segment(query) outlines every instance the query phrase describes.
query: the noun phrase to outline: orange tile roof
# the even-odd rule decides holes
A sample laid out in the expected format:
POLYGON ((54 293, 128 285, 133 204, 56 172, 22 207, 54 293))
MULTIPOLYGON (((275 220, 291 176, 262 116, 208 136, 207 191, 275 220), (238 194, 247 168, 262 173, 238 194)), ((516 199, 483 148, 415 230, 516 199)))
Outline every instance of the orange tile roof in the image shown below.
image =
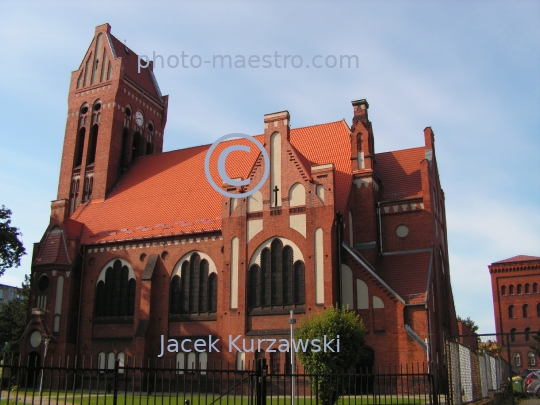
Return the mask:
MULTIPOLYGON (((204 174, 204 159, 210 144, 138 158, 123 176, 105 200, 80 205, 70 220, 83 223, 81 239, 83 244, 136 240, 145 238, 217 231, 221 230, 221 195, 210 186, 204 174)), ((292 129, 290 135, 290 141, 311 165, 333 163, 335 167, 336 209, 344 210, 350 189, 351 180, 349 128, 344 121, 292 129)), ((249 155, 243 152, 232 152, 227 160, 226 171, 231 178, 247 177, 258 155, 258 150, 252 147, 249 155)), ((217 169, 217 158, 223 149, 232 144, 248 144, 247 140, 235 140, 221 143, 213 153, 210 165, 212 177, 220 184, 217 169)), ((257 139, 262 142, 262 134, 257 139)))
POLYGON ((425 147, 419 147, 410 149, 381 153, 375 155, 376 165, 375 169, 383 181, 383 185, 379 194, 381 201, 385 201, 405 198, 418 197, 422 195, 422 188, 420 167, 420 163, 425 157, 425 147))
POLYGON ((491 264, 496 264, 511 263, 520 262, 531 261, 540 260, 540 257, 534 256, 522 255, 518 255, 513 257, 499 261, 498 261, 491 264))

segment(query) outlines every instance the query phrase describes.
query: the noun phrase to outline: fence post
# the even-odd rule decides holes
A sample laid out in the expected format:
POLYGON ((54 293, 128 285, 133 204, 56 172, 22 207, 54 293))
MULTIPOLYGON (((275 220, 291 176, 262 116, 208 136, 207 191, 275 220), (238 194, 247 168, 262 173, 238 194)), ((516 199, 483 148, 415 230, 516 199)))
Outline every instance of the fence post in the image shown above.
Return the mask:
POLYGON ((511 404, 513 405, 514 403, 514 391, 512 377, 512 369, 513 369, 512 365, 512 361, 510 347, 510 342, 511 334, 507 333, 506 337, 507 349, 508 363, 509 373, 508 377, 509 379, 508 384, 509 382, 510 392, 511 404))
POLYGON ((114 377, 114 384, 113 401, 113 405, 117 405, 118 387, 119 364, 119 360, 118 358, 115 360, 114 377))
POLYGON ((266 381, 267 371, 266 358, 261 358, 256 360, 256 376, 257 380, 256 385, 256 396, 257 400, 256 405, 266 405, 266 381))

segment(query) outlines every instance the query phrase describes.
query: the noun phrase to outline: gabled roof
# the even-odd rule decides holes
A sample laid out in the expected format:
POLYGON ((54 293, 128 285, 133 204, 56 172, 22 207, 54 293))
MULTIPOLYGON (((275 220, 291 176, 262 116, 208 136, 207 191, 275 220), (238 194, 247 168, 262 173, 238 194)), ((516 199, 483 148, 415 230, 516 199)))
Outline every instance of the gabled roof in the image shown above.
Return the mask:
POLYGON ((71 263, 68 255, 65 241, 62 230, 55 226, 51 231, 47 233, 42 243, 41 248, 33 265, 54 264, 61 264, 70 265, 71 263))
POLYGON ((496 264, 513 263, 520 262, 533 261, 540 260, 540 257, 534 256, 522 255, 518 255, 513 257, 499 261, 493 263, 491 264, 496 264))
POLYGON ((149 94, 157 100, 163 102, 161 93, 152 72, 149 68, 140 68, 140 73, 139 70, 138 60, 139 56, 124 44, 111 34, 108 34, 111 40, 113 55, 122 59, 124 67, 124 76, 127 76, 133 82, 141 86, 144 91, 149 94))
MULTIPOLYGON (((93 201, 88 204, 81 204, 70 219, 84 224, 81 237, 83 245, 116 241, 217 231, 221 230, 222 196, 210 186, 205 176, 204 159, 210 144, 147 156, 136 160, 104 201, 93 201)), ((344 121, 329 123, 290 130, 290 142, 310 165, 333 163, 335 167, 335 189, 336 209, 344 211, 351 185, 351 177, 349 128, 344 121)), ((231 178, 246 178, 258 156, 258 151, 252 147, 249 155, 243 152, 232 152, 227 160, 226 170, 231 178)), ((212 176, 216 182, 219 178, 217 171, 217 157, 222 150, 233 143, 248 145, 247 141, 236 140, 221 143, 213 154, 210 166, 212 176)), ((263 137, 259 135, 257 139, 261 142, 263 137)))
POLYGON ((376 266, 378 274, 408 303, 416 303, 425 302, 428 283, 431 254, 431 250, 428 249, 423 251, 405 252, 399 254, 383 255, 378 261, 376 266))
POLYGON ((375 155, 376 165, 375 170, 379 175, 383 182, 380 193, 381 201, 385 201, 415 197, 420 197, 422 193, 421 170, 420 163, 425 157, 425 147, 414 148, 389 152, 381 153, 375 155))

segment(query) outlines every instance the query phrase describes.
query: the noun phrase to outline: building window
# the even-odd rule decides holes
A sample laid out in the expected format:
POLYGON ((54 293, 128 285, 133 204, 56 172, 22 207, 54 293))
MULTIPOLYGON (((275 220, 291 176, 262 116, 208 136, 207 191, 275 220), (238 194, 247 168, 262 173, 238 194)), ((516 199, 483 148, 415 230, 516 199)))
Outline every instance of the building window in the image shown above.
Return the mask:
POLYGON ((527 327, 525 330, 525 340, 528 341, 529 341, 530 337, 530 332, 531 328, 527 327))
POLYGON ((274 374, 279 374, 280 372, 280 354, 282 354, 278 351, 274 352, 270 352, 270 365, 271 373, 274 374))
POLYGON ((515 340, 516 330, 514 327, 512 330, 511 328, 510 334, 510 338, 513 343, 515 340))
POLYGON ((514 295, 514 287, 515 286, 511 285, 509 287, 509 295, 514 295))
POLYGON ((533 283, 533 293, 538 293, 538 283, 533 283))
POLYGON ((529 352, 527 356, 528 361, 528 365, 531 366, 536 366, 536 361, 535 354, 533 352, 529 352))
POLYGON ((126 262, 116 259, 103 270, 99 276, 96 289, 95 312, 95 317, 100 317, 133 316, 134 312, 136 282, 133 271, 126 262))
POLYGON ((519 284, 517 286, 517 294, 522 294, 522 286, 523 285, 519 284))
POLYGON ((519 367, 521 366, 521 357, 519 353, 514 353, 513 358, 513 360, 514 366, 519 367))
POLYGON ((501 288, 501 294, 504 296, 506 296, 506 287, 504 284, 501 288))
POLYGON ((236 370, 237 370, 241 371, 246 369, 245 358, 245 353, 243 352, 237 352, 236 357, 236 370))
POLYGON ((105 368, 105 361, 106 355, 104 352, 100 352, 98 355, 98 366, 99 370, 104 370, 105 368))
POLYGON ((36 307, 40 309, 46 309, 47 299, 47 295, 49 283, 49 279, 47 275, 43 273, 43 275, 39 277, 37 286, 38 288, 37 302, 36 307))
POLYGON ((293 249, 289 245, 284 246, 280 239, 277 238, 272 241, 270 248, 263 249, 261 253, 261 266, 255 264, 250 267, 249 276, 249 304, 251 308, 259 308, 264 307, 271 308, 298 305, 303 305, 305 302, 305 267, 303 262, 299 260, 295 262, 293 256, 293 249))
POLYGON ((530 292, 530 287, 529 283, 526 283, 525 286, 525 294, 529 294, 530 292))
POLYGON ((217 309, 217 275, 213 273, 209 275, 209 261, 201 258, 199 254, 193 253, 190 258, 182 263, 180 275, 176 275, 171 279, 170 294, 170 313, 175 315, 180 314, 191 315, 189 314, 215 313, 217 309))
POLYGON ((508 308, 508 314, 509 318, 514 318, 514 306, 512 305, 511 304, 508 308))
POLYGON ((529 305, 525 304, 522 307, 522 313, 524 318, 527 318, 528 316, 528 306, 529 305))
POLYGON ((537 317, 540 317, 540 303, 538 303, 536 307, 537 309, 537 317))

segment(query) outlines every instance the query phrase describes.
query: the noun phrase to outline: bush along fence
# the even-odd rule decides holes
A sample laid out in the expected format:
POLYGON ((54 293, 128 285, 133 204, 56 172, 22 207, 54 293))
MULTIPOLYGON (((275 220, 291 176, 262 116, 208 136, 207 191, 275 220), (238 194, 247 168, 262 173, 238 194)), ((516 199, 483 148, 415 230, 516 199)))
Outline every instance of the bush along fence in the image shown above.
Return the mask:
POLYGON ((259 359, 246 370, 236 370, 234 366, 220 363, 210 364, 204 369, 193 365, 188 369, 181 369, 162 361, 125 358, 125 365, 116 360, 113 368, 103 367, 95 357, 75 360, 46 358, 43 365, 12 359, 4 359, 1 370, 2 376, 2 390, 0 394, 0 404, 89 404, 176 404, 267 404, 311 404, 330 405, 339 396, 341 404, 438 404, 437 373, 435 364, 416 364, 397 367, 364 368, 355 372, 338 375, 306 374, 282 374, 269 372, 265 359, 259 359), (294 382, 294 399, 292 396, 294 382))
POLYGON ((513 403, 515 394, 512 388, 512 376, 516 374, 509 361, 511 354, 511 345, 518 339, 515 334, 489 334, 457 336, 447 340, 446 345, 446 364, 448 372, 448 379, 447 404, 458 405, 477 402, 486 398, 492 398, 494 404, 513 403))

